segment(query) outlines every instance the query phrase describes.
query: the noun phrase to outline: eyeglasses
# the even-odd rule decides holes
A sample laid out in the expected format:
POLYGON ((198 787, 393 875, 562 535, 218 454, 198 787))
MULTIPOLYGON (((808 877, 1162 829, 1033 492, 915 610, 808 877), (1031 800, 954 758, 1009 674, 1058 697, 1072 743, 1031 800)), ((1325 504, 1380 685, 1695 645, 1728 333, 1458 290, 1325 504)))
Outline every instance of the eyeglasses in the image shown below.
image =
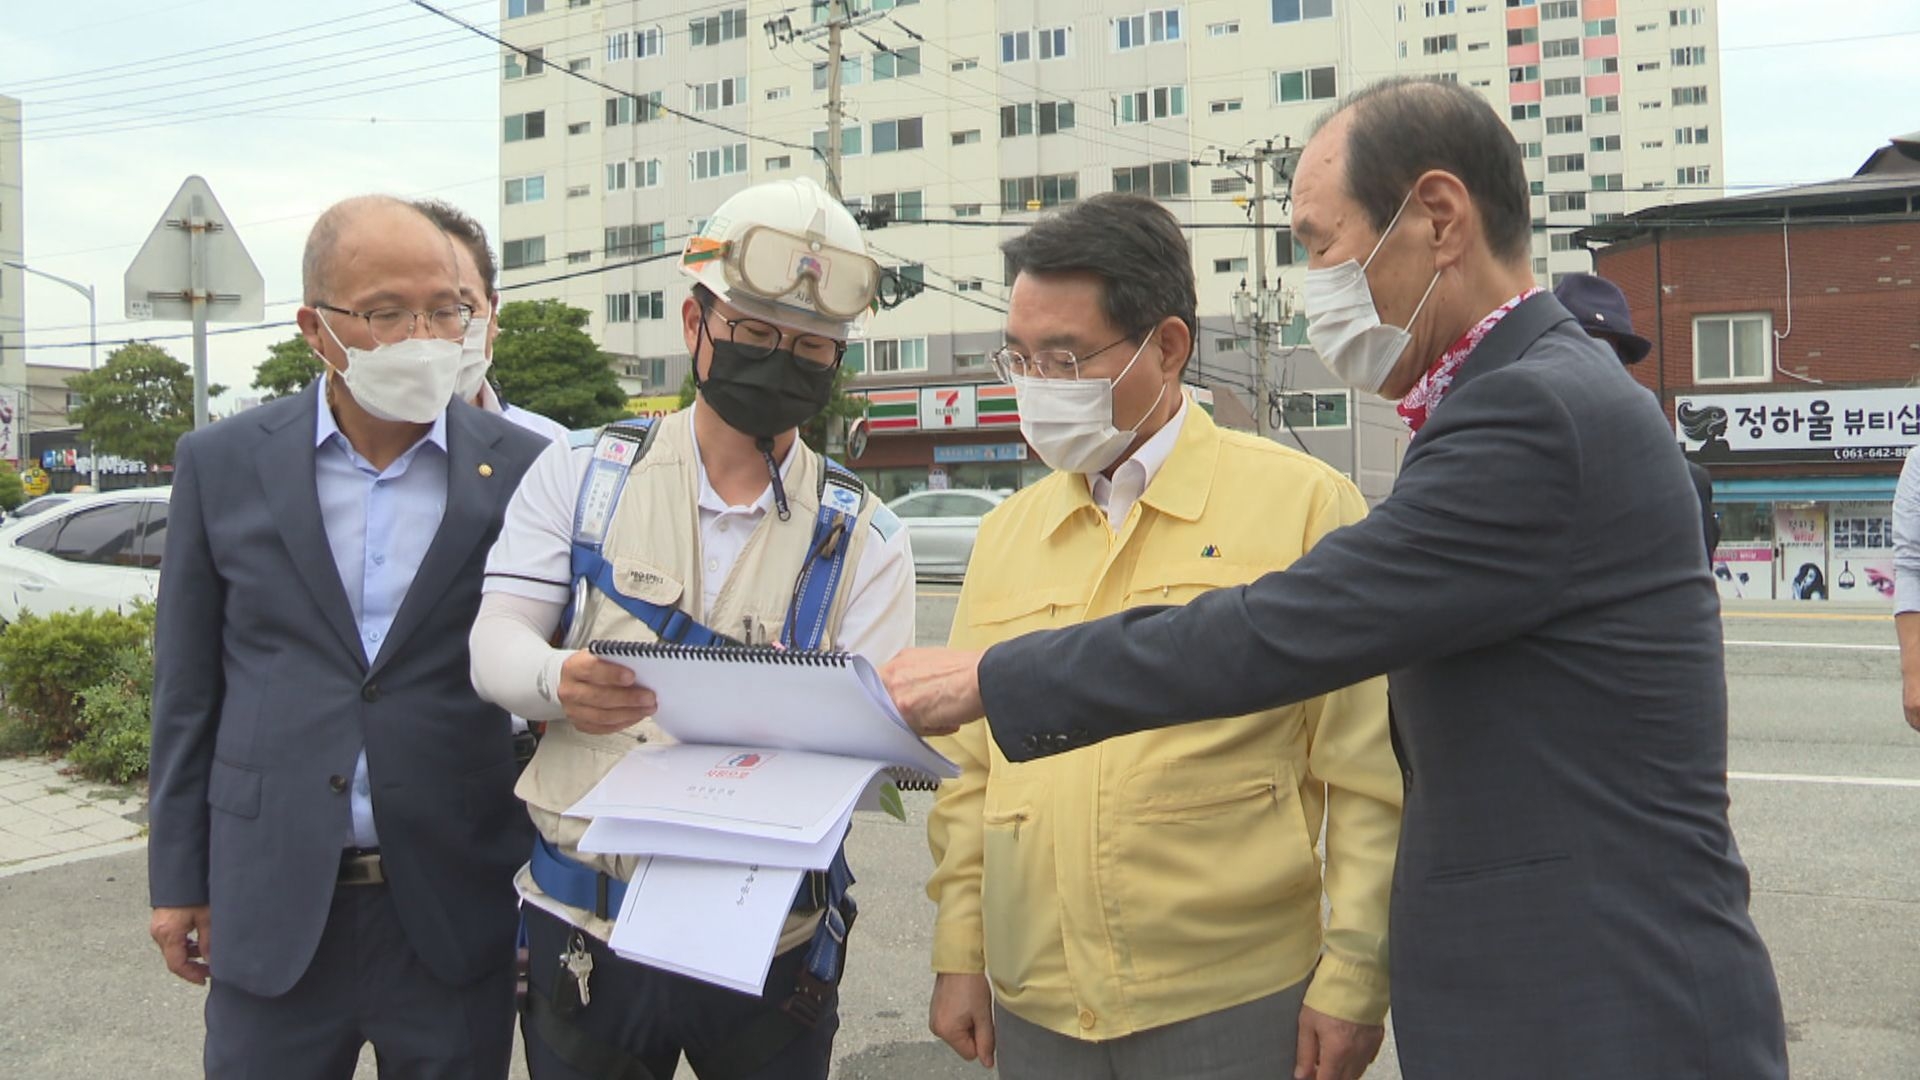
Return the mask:
POLYGON ((1118 346, 1133 342, 1143 331, 1134 331, 1083 356, 1077 356, 1072 351, 1063 349, 1043 349, 1034 351, 1030 356, 1022 353, 1013 347, 1004 345, 989 356, 998 377, 1004 382, 1011 382, 1012 377, 1052 379, 1079 379, 1080 365, 1118 346))
POLYGON ((378 344, 394 344, 412 337, 422 314, 426 316, 431 335, 442 340, 456 340, 463 337, 474 316, 475 308, 466 304, 450 305, 423 314, 401 307, 384 307, 358 312, 315 301, 314 308, 365 320, 372 339, 378 344))
POLYGON ((716 317, 728 327, 729 340, 742 350, 748 360, 764 359, 778 350, 784 340, 791 343, 791 351, 796 363, 804 370, 817 371, 831 370, 839 364, 846 348, 844 343, 821 335, 806 333, 793 334, 785 331, 771 323, 750 317, 730 318, 709 307, 703 312, 710 317, 716 317))

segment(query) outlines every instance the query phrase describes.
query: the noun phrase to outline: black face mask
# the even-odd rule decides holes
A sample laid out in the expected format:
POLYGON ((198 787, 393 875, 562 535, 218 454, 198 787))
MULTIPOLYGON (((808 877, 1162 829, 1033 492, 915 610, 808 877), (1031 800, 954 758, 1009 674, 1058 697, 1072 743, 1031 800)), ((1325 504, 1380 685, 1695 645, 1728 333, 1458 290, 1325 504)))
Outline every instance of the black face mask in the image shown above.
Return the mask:
POLYGON ((717 340, 708 332, 711 360, 708 377, 698 385, 703 399, 728 425, 741 432, 760 439, 770 439, 796 427, 825 409, 831 398, 835 370, 814 371, 804 368, 789 349, 778 349, 763 357, 749 358, 735 342, 717 340))

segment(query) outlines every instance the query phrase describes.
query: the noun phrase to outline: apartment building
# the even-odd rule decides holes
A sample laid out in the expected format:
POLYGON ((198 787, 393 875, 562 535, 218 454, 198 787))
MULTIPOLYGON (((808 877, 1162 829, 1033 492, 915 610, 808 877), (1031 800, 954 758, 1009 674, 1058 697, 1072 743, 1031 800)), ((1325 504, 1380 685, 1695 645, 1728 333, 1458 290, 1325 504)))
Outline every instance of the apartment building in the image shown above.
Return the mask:
MULTIPOLYGON (((1234 293, 1253 286, 1252 174, 1219 158, 1261 144, 1300 146, 1314 121, 1344 93, 1392 73, 1464 80, 1511 120, 1535 192, 1535 271, 1543 282, 1592 262, 1571 240, 1577 228, 1677 198, 1699 199, 1721 181, 1716 2, 1665 0, 1244 0, 954 3, 858 0, 844 37, 841 192, 851 206, 890 213, 891 223, 868 234, 875 256, 927 290, 878 316, 849 355, 873 401, 875 439, 861 465, 889 491, 928 484, 1013 486, 1037 474, 985 359, 997 344, 1008 283, 997 243, 1047 208, 1104 190, 1135 191, 1161 199, 1191 229, 1203 324, 1190 376, 1196 384, 1252 405, 1251 327, 1234 319, 1234 293)), ((685 237, 728 195, 757 180, 804 174, 825 180, 828 69, 824 38, 808 34, 839 8, 694 1, 670 16, 633 0, 502 0, 503 36, 521 50, 501 57, 501 242, 507 296, 556 297, 593 312, 590 326, 635 396, 673 395, 687 371, 677 312, 685 287, 673 263, 685 237)), ((1267 372, 1278 397, 1276 435, 1355 475, 1371 498, 1385 494, 1405 443, 1404 430, 1380 401, 1354 401, 1307 348, 1297 300, 1303 263, 1278 200, 1267 206, 1269 284, 1280 291, 1280 322, 1267 372)))
MULTIPOLYGON (((24 349, 25 303, 25 273, 3 264, 24 262, 24 233, 21 104, 18 99, 0 96, 0 401, 18 411, 21 387, 25 384, 26 353, 24 349)), ((15 445, 8 456, 17 457, 21 448, 15 445)))

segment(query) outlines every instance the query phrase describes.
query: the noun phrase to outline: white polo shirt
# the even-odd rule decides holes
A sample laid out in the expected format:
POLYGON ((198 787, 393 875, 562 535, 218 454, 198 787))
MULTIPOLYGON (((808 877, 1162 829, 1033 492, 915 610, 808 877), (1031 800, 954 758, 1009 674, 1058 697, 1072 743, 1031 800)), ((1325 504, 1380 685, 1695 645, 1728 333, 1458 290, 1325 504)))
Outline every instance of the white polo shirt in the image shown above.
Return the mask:
POLYGON ((513 405, 503 403, 491 384, 483 382, 477 406, 483 410, 500 416, 527 430, 565 446, 569 443, 569 432, 564 426, 547 417, 513 405))
MULTIPOLYGON (((529 469, 509 505, 498 540, 490 552, 483 590, 565 605, 571 595, 570 560, 575 504, 591 462, 592 447, 569 450, 557 445, 548 448, 529 469)), ((906 528, 897 528, 889 538, 872 533, 850 580, 851 595, 842 624, 839 646, 879 665, 913 643, 915 606, 913 563, 906 528)), ((702 562, 703 609, 709 611, 761 518, 774 509, 770 484, 750 506, 729 505, 710 485, 695 439, 695 459, 699 480, 700 555, 702 562)), ((791 469, 792 448, 780 465, 783 479, 791 469)))
POLYGON ((1120 532, 1133 508, 1172 453, 1185 420, 1188 404, 1184 391, 1180 391, 1181 401, 1174 415, 1132 455, 1117 467, 1111 480, 1099 472, 1088 476, 1091 498, 1107 517, 1112 531, 1120 532))

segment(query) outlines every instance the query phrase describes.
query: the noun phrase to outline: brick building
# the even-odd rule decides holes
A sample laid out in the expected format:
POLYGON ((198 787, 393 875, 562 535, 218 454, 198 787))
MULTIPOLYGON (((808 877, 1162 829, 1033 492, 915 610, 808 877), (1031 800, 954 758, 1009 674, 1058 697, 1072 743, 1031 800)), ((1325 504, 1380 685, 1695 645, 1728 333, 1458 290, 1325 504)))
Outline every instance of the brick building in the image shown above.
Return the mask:
POLYGON ((1654 352, 1632 371, 1665 405, 1685 453, 1711 470, 1725 536, 1714 565, 1724 595, 1843 601, 1884 601, 1892 591, 1890 508, 1894 482, 1920 432, 1920 133, 1894 140, 1847 179, 1648 210, 1579 231, 1578 240, 1595 249, 1596 272, 1622 287, 1639 331, 1654 342, 1654 352))

